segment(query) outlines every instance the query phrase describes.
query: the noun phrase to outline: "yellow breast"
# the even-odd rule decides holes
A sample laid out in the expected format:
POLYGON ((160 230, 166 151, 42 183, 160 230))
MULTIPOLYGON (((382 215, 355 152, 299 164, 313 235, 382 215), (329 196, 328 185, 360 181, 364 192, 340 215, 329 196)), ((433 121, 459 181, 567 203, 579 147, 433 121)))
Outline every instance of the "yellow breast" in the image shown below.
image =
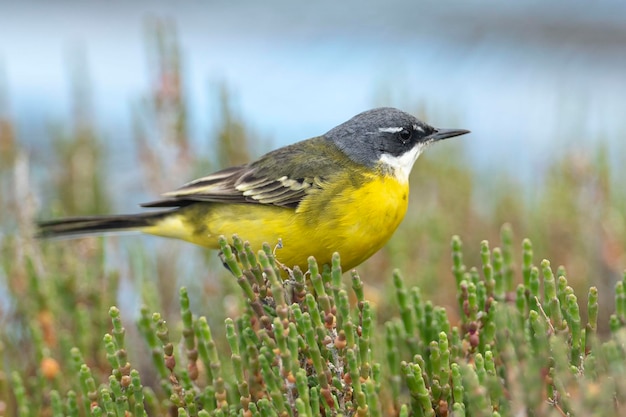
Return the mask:
POLYGON ((311 230, 311 235, 321 243, 317 244, 319 251, 316 258, 324 263, 330 263, 333 251, 339 252, 342 260, 342 267, 346 269, 353 268, 370 257, 387 242, 403 219, 407 209, 409 189, 408 183, 402 183, 391 176, 370 175, 360 185, 349 184, 328 200, 325 208, 318 204, 310 204, 314 210, 308 210, 308 205, 304 203, 298 211, 304 218, 311 230))

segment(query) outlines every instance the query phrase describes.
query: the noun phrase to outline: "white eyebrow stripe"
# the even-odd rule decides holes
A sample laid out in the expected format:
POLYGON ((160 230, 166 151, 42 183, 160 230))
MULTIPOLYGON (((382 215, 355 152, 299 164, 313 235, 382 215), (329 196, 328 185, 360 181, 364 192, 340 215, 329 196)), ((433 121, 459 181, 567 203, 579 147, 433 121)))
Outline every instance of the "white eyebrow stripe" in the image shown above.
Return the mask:
POLYGON ((403 130, 405 128, 401 127, 389 127, 385 128, 378 128, 379 132, 392 133, 397 133, 403 130))
POLYGON ((421 126, 417 125, 413 125, 414 130, 416 130, 422 133, 424 133, 424 129, 421 126))

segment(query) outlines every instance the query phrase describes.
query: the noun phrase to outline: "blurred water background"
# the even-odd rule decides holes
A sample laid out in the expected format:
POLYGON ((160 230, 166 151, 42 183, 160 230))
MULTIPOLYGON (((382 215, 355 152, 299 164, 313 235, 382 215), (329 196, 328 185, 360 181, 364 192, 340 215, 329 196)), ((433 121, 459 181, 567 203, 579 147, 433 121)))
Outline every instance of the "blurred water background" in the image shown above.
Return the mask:
MULTIPOLYGON (((449 241, 454 233, 475 246, 468 252, 470 266, 480 262, 478 242, 485 238, 497 242, 500 226, 509 221, 520 237, 531 237, 539 254, 577 272, 577 289, 596 284, 611 289, 626 265, 626 116, 626 3, 541 2, 507 3, 497 1, 437 3, 394 1, 292 3, 282 0, 269 3, 250 2, 12 3, 0 1, 0 157, 0 173, 6 174, 0 189, 1 239, 18 225, 21 238, 32 239, 33 219, 70 215, 137 211, 137 205, 217 168, 247 160, 276 147, 318 135, 365 109, 384 105, 398 107, 422 117, 435 126, 470 129, 473 134, 439 144, 421 158, 413 172, 411 201, 407 218, 384 249, 358 269, 379 287, 385 286, 394 267, 410 272, 425 293, 447 300, 440 283, 450 278, 449 241)), ((217 263, 214 253, 179 242, 148 239, 105 239, 115 250, 107 251, 106 264, 128 278, 121 285, 143 276, 157 276, 159 294, 175 294, 178 284, 211 286, 215 279, 197 280, 198 275, 227 275, 217 263)), ((123 291, 132 304, 139 304, 139 291, 123 291)), ((205 294, 222 295, 224 289, 204 288, 205 294)))
MULTIPOLYGON (((216 122, 216 86, 225 83, 235 98, 235 108, 258 135, 261 151, 320 134, 364 109, 386 104, 424 115, 436 126, 470 128, 474 134, 441 146, 440 153, 462 145, 478 169, 487 172, 507 170, 527 185, 539 181, 554 152, 585 147, 602 139, 614 149, 613 157, 624 153, 623 137, 626 130, 626 3, 543 2, 479 2, 427 3, 395 0, 383 2, 299 3, 286 2, 139 2, 116 4, 102 2, 0 3, 0 111, 16 121, 20 138, 32 145, 35 159, 46 155, 51 127, 70 117, 80 106, 97 127, 110 153, 111 179, 125 192, 137 191, 137 184, 126 180, 133 171, 134 150, 132 137, 133 109, 138 107, 149 84, 154 62, 146 52, 146 21, 159 17, 174 26, 180 43, 189 136, 197 148, 210 153, 210 137, 216 122), (90 98, 77 104, 72 93, 79 85, 90 98)), ((124 211, 141 202, 124 199, 124 211)))

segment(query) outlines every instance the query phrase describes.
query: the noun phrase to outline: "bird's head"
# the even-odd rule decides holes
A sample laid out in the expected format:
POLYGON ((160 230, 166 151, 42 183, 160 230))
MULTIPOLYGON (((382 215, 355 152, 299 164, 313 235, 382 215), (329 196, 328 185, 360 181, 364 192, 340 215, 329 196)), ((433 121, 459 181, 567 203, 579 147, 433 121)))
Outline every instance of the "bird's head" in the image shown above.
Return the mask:
POLYGON ((325 137, 331 141, 351 159, 356 162, 372 168, 379 166, 394 173, 399 180, 406 181, 416 160, 425 148, 433 142, 469 133, 466 129, 441 129, 433 127, 407 113, 394 108, 383 107, 370 110, 361 113, 326 133, 325 137))

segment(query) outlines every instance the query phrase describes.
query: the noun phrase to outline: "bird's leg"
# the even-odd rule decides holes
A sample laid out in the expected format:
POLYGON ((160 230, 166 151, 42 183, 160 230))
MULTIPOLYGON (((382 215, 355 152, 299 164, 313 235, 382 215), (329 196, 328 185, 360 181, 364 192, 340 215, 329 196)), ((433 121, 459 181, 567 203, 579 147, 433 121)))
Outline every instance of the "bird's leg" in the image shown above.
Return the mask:
POLYGON ((283 243, 281 238, 279 238, 277 243, 274 247, 272 253, 276 265, 288 274, 290 280, 294 281, 293 273, 292 269, 288 267, 279 261, 278 260, 276 254, 277 250, 282 249, 283 247, 283 243))

